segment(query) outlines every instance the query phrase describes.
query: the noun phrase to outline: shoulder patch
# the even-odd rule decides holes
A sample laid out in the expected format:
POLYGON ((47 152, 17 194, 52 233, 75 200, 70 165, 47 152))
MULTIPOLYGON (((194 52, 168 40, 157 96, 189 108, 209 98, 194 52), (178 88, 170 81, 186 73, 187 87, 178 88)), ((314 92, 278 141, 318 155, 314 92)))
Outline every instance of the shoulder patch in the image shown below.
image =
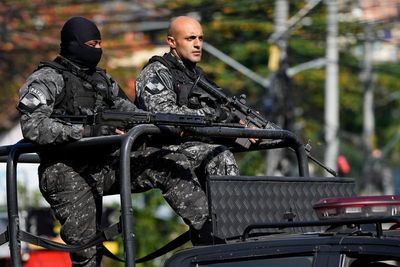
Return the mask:
POLYGON ((41 102, 39 103, 45 104, 46 102, 46 97, 44 93, 39 89, 34 86, 30 85, 28 88, 28 96, 29 94, 31 95, 38 99, 41 102))
POLYGON ((26 112, 30 113, 37 109, 40 106, 46 104, 46 98, 42 91, 41 90, 34 87, 34 86, 30 85, 28 89, 28 91, 21 99, 19 103, 18 108, 21 112, 26 112))
POLYGON ((148 82, 145 87, 145 90, 151 93, 152 95, 160 93, 165 87, 160 83, 156 82, 158 83, 148 82))
POLYGON ((168 89, 173 90, 172 76, 171 75, 168 71, 167 69, 161 68, 163 69, 158 69, 156 72, 156 74, 161 81, 168 89))

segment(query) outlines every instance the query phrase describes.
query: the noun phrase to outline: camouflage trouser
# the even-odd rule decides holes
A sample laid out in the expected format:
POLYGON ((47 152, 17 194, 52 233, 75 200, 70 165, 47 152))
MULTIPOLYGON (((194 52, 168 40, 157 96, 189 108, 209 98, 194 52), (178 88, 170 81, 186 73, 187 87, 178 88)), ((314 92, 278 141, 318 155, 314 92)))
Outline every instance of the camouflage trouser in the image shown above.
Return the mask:
MULTIPOLYGON (((201 162, 207 161, 201 174, 237 174, 237 168, 232 154, 221 146, 198 144, 194 146, 190 145, 182 146, 169 146, 162 149, 149 147, 144 151, 133 152, 131 156, 131 166, 132 192, 142 192, 154 188, 160 189, 164 197, 177 214, 181 216, 185 222, 197 228, 201 227, 208 215, 207 197, 194 172, 198 172, 203 166, 201 162)), ((92 160, 93 164, 83 165, 78 161, 64 161, 56 163, 49 163, 43 162, 39 168, 39 183, 42 194, 49 203, 62 226, 61 231, 61 237, 68 244, 81 244, 86 242, 95 235, 97 228, 96 223, 101 215, 101 200, 103 195, 115 193, 119 190, 118 179, 119 160, 105 160, 92 160)), ((101 253, 96 253, 96 248, 92 247, 78 253, 71 253, 72 266, 99 266, 101 261, 101 253)))
POLYGON ((231 151, 228 150, 225 146, 213 144, 209 144, 200 142, 186 142, 178 147, 177 150, 180 153, 184 154, 188 159, 191 165, 190 169, 194 170, 194 171, 203 187, 204 188, 207 176, 214 175, 230 175, 232 176, 239 175, 239 169, 237 165, 236 161, 231 151))

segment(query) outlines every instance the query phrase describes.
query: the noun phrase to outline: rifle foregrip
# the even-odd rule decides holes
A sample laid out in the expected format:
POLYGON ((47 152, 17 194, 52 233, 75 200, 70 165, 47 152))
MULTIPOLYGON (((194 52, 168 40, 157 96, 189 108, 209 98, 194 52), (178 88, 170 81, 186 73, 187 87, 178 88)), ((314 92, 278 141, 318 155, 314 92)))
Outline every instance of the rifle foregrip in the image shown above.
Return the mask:
POLYGON ((237 138, 235 141, 235 143, 247 149, 250 147, 251 143, 249 139, 247 138, 237 138))

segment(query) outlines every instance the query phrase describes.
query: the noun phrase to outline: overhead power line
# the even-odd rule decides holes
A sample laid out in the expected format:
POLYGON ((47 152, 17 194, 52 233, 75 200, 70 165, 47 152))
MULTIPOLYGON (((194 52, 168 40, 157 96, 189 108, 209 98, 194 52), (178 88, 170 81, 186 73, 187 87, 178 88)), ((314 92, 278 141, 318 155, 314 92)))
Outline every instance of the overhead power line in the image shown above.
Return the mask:
POLYGON ((288 35, 292 28, 293 28, 313 9, 322 1, 320 0, 310 0, 310 2, 309 0, 303 9, 302 9, 295 15, 288 20, 286 30, 284 31, 275 32, 269 37, 268 42, 270 43, 274 43, 278 42, 281 38, 283 38, 288 35))
POLYGON ((250 79, 267 89, 271 86, 269 80, 264 78, 243 65, 224 53, 213 46, 206 42, 204 42, 203 45, 203 49, 209 53, 216 57, 225 63, 238 71, 246 76, 250 79))

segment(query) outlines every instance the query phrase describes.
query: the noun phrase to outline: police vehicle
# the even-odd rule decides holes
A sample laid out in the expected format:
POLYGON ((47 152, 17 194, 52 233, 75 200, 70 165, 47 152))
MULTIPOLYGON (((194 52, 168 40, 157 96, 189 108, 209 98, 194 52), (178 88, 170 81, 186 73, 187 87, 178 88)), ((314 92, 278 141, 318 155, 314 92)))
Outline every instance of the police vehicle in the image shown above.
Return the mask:
POLYGON ((179 266, 184 267, 262 267, 266 266, 283 267, 323 267, 369 267, 400 266, 400 232, 399 228, 400 196, 372 196, 370 197, 327 198, 316 203, 314 209, 321 221, 310 221, 261 224, 249 225, 243 232, 241 238, 222 245, 196 247, 178 252, 166 262, 165 267, 179 266), (317 231, 307 230, 308 227, 324 227, 317 231), (253 234, 253 230, 261 230, 258 232, 253 234))
MULTIPOLYGON (((319 267, 400 266, 400 196, 356 196, 355 183, 353 179, 340 177, 309 177, 306 171, 299 168, 300 175, 295 177, 280 177, 210 176, 207 181, 207 192, 214 236, 226 240, 226 244, 217 244, 205 246, 198 246, 179 251, 166 261, 164 267, 262 267, 266 266, 281 267, 319 267)), ((298 159, 299 166, 303 160, 298 159)))

